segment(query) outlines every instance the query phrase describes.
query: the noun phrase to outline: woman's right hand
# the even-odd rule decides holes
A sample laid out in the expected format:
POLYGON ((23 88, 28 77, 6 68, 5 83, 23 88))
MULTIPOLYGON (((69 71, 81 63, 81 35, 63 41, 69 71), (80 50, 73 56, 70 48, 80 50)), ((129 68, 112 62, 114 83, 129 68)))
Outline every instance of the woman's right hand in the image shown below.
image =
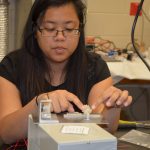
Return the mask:
POLYGON ((71 105, 71 101, 73 103, 81 110, 83 109, 83 105, 82 103, 77 96, 72 93, 69 92, 65 90, 55 90, 55 91, 44 93, 38 96, 38 101, 42 100, 43 99, 48 99, 48 98, 50 99, 52 104, 51 108, 51 112, 58 113, 66 111, 70 112, 74 112, 74 109, 72 103, 71 105))

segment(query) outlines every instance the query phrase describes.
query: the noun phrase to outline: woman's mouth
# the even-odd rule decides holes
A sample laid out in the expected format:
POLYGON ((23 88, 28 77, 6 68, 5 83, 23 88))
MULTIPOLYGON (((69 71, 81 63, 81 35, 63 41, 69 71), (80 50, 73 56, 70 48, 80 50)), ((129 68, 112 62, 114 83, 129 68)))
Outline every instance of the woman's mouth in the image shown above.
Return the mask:
POLYGON ((61 54, 65 52, 66 50, 66 48, 62 47, 54 47, 56 48, 52 48, 57 54, 61 54))

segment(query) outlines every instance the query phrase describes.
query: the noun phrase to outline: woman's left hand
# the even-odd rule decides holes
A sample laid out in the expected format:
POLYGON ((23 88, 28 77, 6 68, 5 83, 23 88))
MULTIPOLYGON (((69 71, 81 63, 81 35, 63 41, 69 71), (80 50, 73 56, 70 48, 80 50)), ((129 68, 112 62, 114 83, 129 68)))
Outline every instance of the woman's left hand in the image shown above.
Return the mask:
POLYGON ((101 96, 99 100, 94 104, 92 105, 92 109, 94 109, 99 105, 102 103, 106 105, 105 106, 109 108, 110 107, 117 107, 121 108, 122 107, 126 107, 130 105, 132 101, 132 97, 128 95, 130 94, 128 92, 127 90, 123 90, 123 91, 113 86, 110 87, 106 90, 104 92, 101 96))

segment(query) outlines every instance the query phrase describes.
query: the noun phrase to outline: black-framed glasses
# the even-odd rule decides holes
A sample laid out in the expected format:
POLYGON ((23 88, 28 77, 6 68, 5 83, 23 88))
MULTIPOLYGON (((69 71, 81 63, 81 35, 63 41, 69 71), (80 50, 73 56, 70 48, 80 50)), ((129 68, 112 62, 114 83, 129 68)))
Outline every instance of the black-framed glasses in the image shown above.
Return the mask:
POLYGON ((60 31, 61 33, 62 31, 63 36, 66 37, 78 36, 80 32, 79 29, 69 29, 59 30, 46 28, 42 28, 38 27, 39 31, 40 31, 42 36, 47 37, 56 37, 60 31))

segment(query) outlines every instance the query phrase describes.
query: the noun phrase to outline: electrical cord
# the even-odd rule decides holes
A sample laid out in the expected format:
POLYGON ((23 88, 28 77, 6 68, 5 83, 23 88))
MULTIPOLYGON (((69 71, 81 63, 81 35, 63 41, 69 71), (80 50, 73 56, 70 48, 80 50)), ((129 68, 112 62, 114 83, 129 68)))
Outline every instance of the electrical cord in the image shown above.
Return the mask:
POLYGON ((140 14, 140 12, 142 9, 143 4, 144 0, 141 0, 140 4, 139 4, 137 12, 133 23, 131 35, 132 44, 135 51, 140 58, 146 66, 150 72, 150 66, 149 65, 142 56, 139 51, 135 44, 134 37, 135 29, 139 14, 140 14))
POLYGON ((95 36, 97 37, 93 37, 95 38, 94 42, 95 46, 95 51, 102 51, 107 53, 109 50, 116 50, 117 49, 115 43, 112 41, 105 39, 102 38, 98 36, 95 36))

